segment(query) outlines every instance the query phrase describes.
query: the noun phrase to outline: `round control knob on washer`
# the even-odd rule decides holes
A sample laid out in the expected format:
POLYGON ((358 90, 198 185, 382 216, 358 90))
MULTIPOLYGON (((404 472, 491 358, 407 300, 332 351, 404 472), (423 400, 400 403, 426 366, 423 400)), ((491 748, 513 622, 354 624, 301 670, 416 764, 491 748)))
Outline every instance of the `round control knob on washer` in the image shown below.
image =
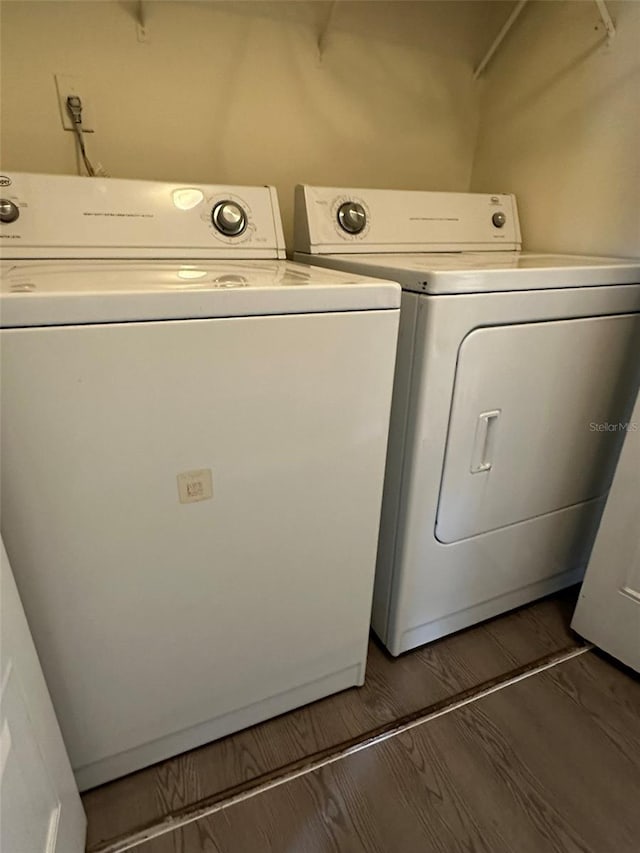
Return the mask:
POLYGON ((223 234, 231 237, 238 236, 243 233, 247 225, 247 220, 245 212, 239 204, 230 200, 224 200, 217 203, 213 209, 211 218, 215 228, 223 234))
POLYGON ((501 228, 505 225, 506 221, 506 215, 502 212, 495 212, 492 217, 492 221, 493 225, 497 228, 501 228))
POLYGON ((19 218, 20 212, 18 206, 13 202, 7 199, 0 199, 0 222, 5 223, 11 223, 15 221, 19 218))
POLYGON ((345 202, 339 207, 337 215, 338 223, 343 230, 351 234, 357 234, 363 231, 366 224, 366 213, 362 205, 356 202, 345 202))

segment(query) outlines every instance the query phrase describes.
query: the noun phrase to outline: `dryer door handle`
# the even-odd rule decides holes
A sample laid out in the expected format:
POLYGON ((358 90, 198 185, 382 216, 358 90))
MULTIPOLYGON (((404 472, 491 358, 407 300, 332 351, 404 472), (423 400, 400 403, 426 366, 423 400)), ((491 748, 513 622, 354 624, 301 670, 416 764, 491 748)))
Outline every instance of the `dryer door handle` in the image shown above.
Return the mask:
POLYGON ((477 420, 471 460, 470 472, 474 474, 489 471, 492 467, 492 457, 498 418, 501 414, 501 410, 491 410, 493 411, 484 412, 479 415, 477 420))

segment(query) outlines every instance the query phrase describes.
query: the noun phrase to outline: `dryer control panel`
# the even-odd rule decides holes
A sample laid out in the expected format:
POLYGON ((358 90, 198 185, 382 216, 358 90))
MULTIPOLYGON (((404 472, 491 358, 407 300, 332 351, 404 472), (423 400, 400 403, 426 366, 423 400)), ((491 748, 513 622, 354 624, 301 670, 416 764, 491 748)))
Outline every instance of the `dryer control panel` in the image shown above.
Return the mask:
POLYGON ((66 258, 110 258, 133 259, 156 258, 285 258, 285 249, 277 195, 274 187, 246 187, 165 183, 120 179, 11 173, 0 175, 0 251, 3 258, 13 259, 66 258))
POLYGON ((488 194, 366 189, 331 188, 298 185, 295 197, 295 251, 314 254, 392 252, 454 252, 492 250, 507 251, 521 249, 521 238, 515 196, 510 194, 488 194))

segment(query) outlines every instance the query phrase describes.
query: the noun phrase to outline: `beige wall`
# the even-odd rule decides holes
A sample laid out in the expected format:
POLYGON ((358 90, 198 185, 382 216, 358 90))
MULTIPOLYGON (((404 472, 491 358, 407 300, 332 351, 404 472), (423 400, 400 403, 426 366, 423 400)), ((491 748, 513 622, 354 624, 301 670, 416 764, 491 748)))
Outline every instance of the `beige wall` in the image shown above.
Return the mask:
POLYGON ((134 2, 2 2, 1 9, 1 159, 2 169, 73 174, 77 168, 72 134, 61 129, 53 73, 79 74, 94 101, 97 132, 88 138, 89 154, 115 177, 244 184, 274 183, 278 188, 288 244, 292 233, 292 194, 296 182, 343 185, 468 190, 478 120, 477 88, 472 79, 472 67, 491 33, 493 9, 483 2, 337 2, 321 60, 316 42, 331 5, 318 2, 145 2, 149 39, 147 44, 137 41, 134 2))
POLYGON ((27 2, 0 2, 0 163, 2 169, 74 174, 77 168, 73 137, 60 126, 53 74, 73 73, 85 81, 94 104, 97 132, 88 138, 89 153, 114 176, 199 182, 274 183, 279 191, 287 240, 291 244, 293 186, 300 181, 328 184, 452 190, 513 191, 518 195, 525 242, 529 248, 640 255, 640 2, 608 2, 619 32, 610 50, 598 46, 602 34, 595 2, 530 1, 480 82, 472 81, 472 69, 514 4, 510 2, 354 2, 337 0, 321 58, 316 44, 331 5, 323 2, 145 2, 149 42, 137 41, 134 2, 27 2))
POLYGON ((526 7, 492 63, 482 84, 481 122, 471 186, 476 191, 508 190, 517 193, 525 243, 529 248, 640 256, 640 2, 611 2, 607 4, 619 31, 610 48, 602 47, 602 26, 594 2, 553 2, 532 2, 526 7))

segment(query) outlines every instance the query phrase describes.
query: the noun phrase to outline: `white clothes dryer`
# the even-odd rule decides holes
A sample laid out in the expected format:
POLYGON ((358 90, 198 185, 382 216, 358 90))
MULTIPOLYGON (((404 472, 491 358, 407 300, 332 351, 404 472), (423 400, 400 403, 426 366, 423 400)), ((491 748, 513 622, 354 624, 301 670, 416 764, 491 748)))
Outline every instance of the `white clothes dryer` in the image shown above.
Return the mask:
POLYGON ((9 174, 2 177, 0 297, 2 533, 79 785, 85 789, 362 681, 364 677, 400 303, 398 284, 286 262, 276 194, 272 188, 199 186, 120 180, 9 174))
POLYGON ((514 196, 304 187, 296 190, 296 259, 331 268, 394 279, 404 288, 373 610, 373 629, 394 655, 579 581, 582 577, 618 455, 624 423, 629 417, 640 366, 640 261, 522 252, 516 202, 514 196))

